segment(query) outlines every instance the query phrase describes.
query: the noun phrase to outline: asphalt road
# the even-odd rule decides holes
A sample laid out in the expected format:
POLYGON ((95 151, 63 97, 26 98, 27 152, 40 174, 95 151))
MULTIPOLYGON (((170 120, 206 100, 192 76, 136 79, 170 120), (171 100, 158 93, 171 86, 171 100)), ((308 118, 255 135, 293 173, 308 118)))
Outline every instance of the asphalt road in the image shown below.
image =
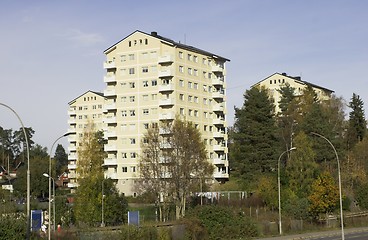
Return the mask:
MULTIPOLYGON (((340 240, 342 239, 341 232, 340 230, 334 230, 330 231, 320 232, 306 233, 297 235, 281 236, 269 238, 260 238, 263 240, 299 240, 303 239, 304 240, 316 240, 320 239, 327 240, 340 240)), ((368 240, 368 227, 364 227, 360 228, 353 228, 345 229, 345 240, 368 240)))

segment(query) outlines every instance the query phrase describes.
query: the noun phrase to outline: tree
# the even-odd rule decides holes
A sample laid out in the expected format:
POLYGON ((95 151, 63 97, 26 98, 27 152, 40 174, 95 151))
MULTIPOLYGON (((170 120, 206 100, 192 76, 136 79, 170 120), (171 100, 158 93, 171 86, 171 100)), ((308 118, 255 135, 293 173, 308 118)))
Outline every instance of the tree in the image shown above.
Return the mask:
POLYGON ((144 184, 140 184, 144 192, 154 190, 156 197, 160 197, 162 201, 166 202, 173 201, 176 207, 176 217, 180 218, 185 215, 186 199, 191 191, 194 191, 195 185, 199 182, 192 179, 206 179, 211 177, 214 171, 213 166, 208 160, 204 142, 201 138, 201 135, 192 122, 184 121, 177 118, 172 124, 162 124, 159 129, 153 130, 148 130, 144 137, 142 145, 142 154, 140 158, 140 174, 144 184))
POLYGON ((65 150, 61 144, 58 144, 56 148, 54 159, 56 161, 54 161, 56 165, 56 176, 60 176, 63 172, 67 171, 68 160, 68 156, 65 150))
POLYGON ((349 149, 353 147, 357 142, 362 141, 365 135, 366 131, 366 121, 364 111, 364 104, 362 100, 359 95, 353 93, 353 95, 350 102, 349 101, 349 106, 352 110, 349 114, 348 135, 348 143, 349 149))
POLYGON ((278 196, 277 188, 275 188, 275 185, 276 179, 269 176, 263 176, 259 178, 258 188, 259 196, 261 197, 265 204, 270 209, 272 209, 278 205, 278 200, 277 196, 278 196))
POLYGON ((322 213, 326 214, 332 212, 336 209, 339 198, 338 188, 335 183, 331 175, 327 172, 323 172, 312 184, 311 193, 308 198, 310 202, 310 206, 309 211, 313 216, 318 217, 322 213))
POLYGON ((232 135, 232 142, 230 151, 231 161, 233 161, 232 169, 235 175, 239 176, 246 182, 250 184, 255 183, 258 176, 262 173, 269 173, 274 171, 277 166, 277 154, 279 147, 279 143, 276 132, 277 132, 277 128, 274 116, 274 106, 271 100, 269 99, 267 90, 260 88, 253 88, 246 91, 244 95, 244 102, 242 108, 235 108, 235 116, 234 131, 232 135))

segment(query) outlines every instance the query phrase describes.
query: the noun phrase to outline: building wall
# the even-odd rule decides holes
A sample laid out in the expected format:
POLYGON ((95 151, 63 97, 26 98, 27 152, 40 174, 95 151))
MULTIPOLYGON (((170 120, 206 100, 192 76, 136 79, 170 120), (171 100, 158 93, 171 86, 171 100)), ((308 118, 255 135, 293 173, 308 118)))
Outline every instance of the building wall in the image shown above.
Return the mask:
POLYGON ((107 127, 107 131, 111 133, 108 137, 108 142, 105 148, 109 156, 105 161, 106 170, 105 175, 117 181, 117 187, 127 195, 134 195, 134 181, 138 176, 138 163, 140 151, 140 143, 146 128, 153 123, 166 120, 172 121, 177 114, 187 120, 194 122, 202 134, 207 146, 209 160, 215 164, 216 168, 214 175, 215 179, 222 181, 228 179, 227 142, 226 124, 225 69, 224 60, 218 62, 212 57, 197 51, 193 51, 176 46, 171 43, 141 32, 135 32, 117 44, 105 51, 107 61, 103 64, 106 71, 105 81, 106 87, 104 93, 106 100, 105 122, 107 127))
POLYGON ((68 114, 69 117, 68 121, 69 127, 68 132, 73 134, 69 135, 68 138, 69 145, 68 150, 69 153, 68 158, 68 175, 69 181, 68 186, 73 191, 76 186, 77 188, 77 176, 76 167, 78 157, 77 155, 77 151, 79 140, 83 135, 84 128, 87 127, 87 124, 94 124, 96 130, 103 130, 104 127, 103 122, 103 117, 104 97, 94 92, 89 91, 74 100, 69 103, 69 107, 68 114))

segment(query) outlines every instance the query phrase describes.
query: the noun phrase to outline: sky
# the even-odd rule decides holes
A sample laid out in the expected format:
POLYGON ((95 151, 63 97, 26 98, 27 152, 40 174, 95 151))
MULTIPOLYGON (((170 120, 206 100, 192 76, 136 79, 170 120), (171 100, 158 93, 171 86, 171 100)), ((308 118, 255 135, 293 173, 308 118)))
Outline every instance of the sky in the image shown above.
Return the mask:
MULTIPOLYGON (((228 126, 234 123, 234 106, 241 107, 244 101, 243 95, 252 85, 277 72, 300 77, 304 80, 335 91, 335 95, 344 98, 347 104, 354 93, 358 94, 368 106, 368 78, 365 74, 368 67, 368 0, 241 0, 165 1, 161 0, 121 1, 70 0, 58 1, 28 1, 0 0, 0 102, 9 106, 15 110, 26 127, 32 127, 35 131, 33 139, 37 144, 50 149, 53 142, 68 130, 68 102, 89 90, 103 91, 105 85, 103 81, 105 57, 103 51, 136 30, 148 33, 155 31, 160 35, 216 54, 231 60, 227 65, 227 90, 228 126)), ((19 129, 20 123, 12 112, 0 105, 0 126, 6 129, 19 129)), ((67 143, 65 139, 60 142, 67 150, 67 143)))

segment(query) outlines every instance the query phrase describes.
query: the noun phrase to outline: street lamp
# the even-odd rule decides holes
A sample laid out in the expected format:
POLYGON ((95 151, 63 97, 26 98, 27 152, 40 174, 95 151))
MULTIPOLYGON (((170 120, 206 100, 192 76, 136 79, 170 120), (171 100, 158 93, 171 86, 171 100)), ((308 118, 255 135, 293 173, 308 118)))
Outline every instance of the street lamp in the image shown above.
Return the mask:
POLYGON ((278 159, 278 196, 279 214, 279 234, 282 235, 282 228, 281 211, 281 193, 280 176, 280 161, 282 156, 286 153, 292 151, 296 149, 296 147, 292 147, 292 148, 281 153, 281 154, 278 159))
MULTIPOLYGON (((43 173, 43 177, 44 176, 52 180, 53 184, 53 199, 52 197, 53 205, 53 221, 54 231, 55 229, 55 182, 54 178, 53 178, 46 173, 43 173)), ((51 224, 51 199, 49 194, 49 232, 48 230, 49 236, 49 240, 51 236, 50 222, 51 224)))
POLYGON ((102 182, 102 204, 101 219, 101 227, 105 227, 104 216, 104 180, 106 179, 103 179, 102 182))
MULTIPOLYGON (((48 175, 49 181, 49 216, 51 216, 51 180, 55 180, 52 177, 52 157, 51 158, 53 148, 57 141, 64 137, 68 136, 69 135, 73 133, 65 133, 65 134, 57 138, 53 143, 50 149, 49 160, 49 171, 48 175)), ((50 240, 51 238, 51 219, 49 220, 48 235, 48 239, 50 240)), ((54 217, 53 222, 54 220, 53 227, 54 232, 55 230, 55 214, 54 217)), ((55 210, 55 198, 54 200, 54 212, 55 210)), ((55 181, 54 184, 55 186, 55 181)), ((45 177, 45 174, 44 175, 45 177)))
POLYGON ((31 227, 30 220, 30 161, 29 146, 28 139, 23 122, 22 121, 18 114, 17 114, 15 110, 14 110, 9 106, 5 104, 1 103, 0 104, 1 105, 11 110, 16 116, 21 124, 22 128, 26 143, 27 149, 27 214, 26 212, 27 220, 27 224, 26 239, 30 239, 30 231, 31 227))
POLYGON ((341 230, 342 240, 344 240, 345 239, 344 234, 344 230, 343 215, 342 198, 342 194, 341 179, 340 164, 337 152, 333 144, 325 137, 317 133, 313 132, 310 133, 312 134, 322 138, 328 142, 333 149, 336 156, 337 163, 338 167, 338 176, 339 192, 340 210, 341 226, 341 230))

